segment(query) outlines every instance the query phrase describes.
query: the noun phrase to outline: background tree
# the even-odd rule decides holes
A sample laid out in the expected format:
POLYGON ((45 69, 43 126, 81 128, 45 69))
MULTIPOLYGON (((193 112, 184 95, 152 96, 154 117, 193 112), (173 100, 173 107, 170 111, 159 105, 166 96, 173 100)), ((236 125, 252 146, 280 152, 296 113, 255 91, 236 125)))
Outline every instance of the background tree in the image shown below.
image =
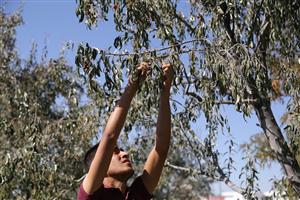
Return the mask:
POLYGON ((45 47, 40 64, 37 60, 36 55, 37 48, 34 44, 28 60, 20 60, 15 45, 15 28, 23 22, 19 11, 9 16, 7 16, 1 6, 0 15, 0 43, 1 47, 0 64, 0 111, 0 149, 1 153, 0 166, 0 199, 74 199, 79 184, 75 180, 80 178, 83 174, 82 154, 90 147, 89 138, 97 132, 99 125, 97 113, 94 112, 95 107, 91 105, 77 105, 83 91, 81 84, 71 66, 67 65, 62 52, 60 58, 47 60, 47 51, 45 47))
MULTIPOLYGON (((260 162, 262 167, 268 167, 275 161, 276 163, 276 156, 270 147, 268 143, 267 139, 263 133, 258 133, 253 135, 248 143, 242 144, 241 148, 245 150, 250 150, 260 162)), ((299 149, 300 138, 298 134, 294 135, 295 129, 299 129, 299 112, 290 112, 288 108, 287 113, 284 113, 280 120, 280 125, 285 128, 287 140, 289 141, 291 150, 295 156, 298 163, 300 162, 300 147, 299 149)), ((283 102, 286 95, 282 89, 282 81, 277 79, 272 81, 272 87, 274 91, 272 95, 273 101, 281 101, 283 102)), ((290 185, 288 179, 282 178, 282 184, 286 186, 288 190, 286 194, 289 197, 296 196, 290 185)), ((295 63, 289 67, 294 71, 298 78, 299 83, 300 85, 300 61, 297 62, 299 63, 295 63)), ((278 70, 279 65, 278 61, 273 63, 271 67, 274 71, 278 70)))
POLYGON ((299 56, 299 37, 300 5, 299 1, 276 1, 268 0, 252 1, 236 0, 217 1, 213 0, 185 1, 167 0, 144 0, 140 1, 130 0, 117 1, 79 0, 76 12, 80 22, 84 21, 90 29, 101 20, 114 20, 115 28, 120 34, 114 41, 114 48, 110 47, 106 50, 101 50, 86 44, 79 45, 75 64, 87 75, 91 87, 98 92, 103 92, 109 97, 116 96, 116 91, 120 90, 124 81, 124 74, 129 74, 140 60, 152 62, 152 76, 141 90, 138 98, 141 106, 133 109, 134 115, 126 127, 134 126, 147 128, 153 125, 153 109, 156 105, 161 79, 161 74, 159 67, 161 61, 167 57, 174 66, 177 74, 173 95, 173 132, 175 136, 174 144, 184 149, 197 164, 191 168, 191 172, 223 181, 233 189, 243 194, 247 199, 254 198, 256 189, 257 171, 254 158, 249 155, 245 157, 247 161, 242 173, 245 177, 245 188, 239 187, 230 181, 230 176, 234 168, 231 155, 234 142, 230 138, 230 131, 226 117, 219 112, 223 104, 233 104, 238 112, 242 112, 245 117, 256 115, 268 143, 276 159, 282 167, 287 179, 298 196, 300 195, 300 169, 293 150, 300 147, 283 136, 289 132, 298 139, 299 129, 295 128, 299 119, 299 92, 300 86, 297 74, 291 67, 297 60, 299 56), (280 80, 284 92, 290 99, 287 106, 290 118, 290 125, 281 131, 274 117, 271 107, 272 95, 275 91, 272 86, 273 80, 280 80), (218 135, 222 132, 229 135, 227 161, 222 166, 218 158, 220 154, 216 146, 218 135), (206 119, 207 134, 201 133, 191 128, 191 123, 196 122, 202 113, 206 119), (280 62, 276 71, 271 67, 275 60, 280 62), (163 46, 159 50, 152 47, 159 43, 163 46))
MULTIPOLYGON (((38 47, 34 43, 28 59, 21 59, 15 46, 16 36, 16 27, 22 24, 22 17, 20 11, 7 15, 1 6, 0 11, 0 144, 0 199, 75 199, 77 190, 85 172, 84 166, 82 161, 85 153, 97 139, 106 121, 106 115, 110 108, 105 106, 109 103, 113 104, 116 99, 108 96, 103 92, 95 93, 84 85, 84 79, 78 77, 74 67, 67 62, 64 54, 67 49, 72 48, 71 44, 64 46, 58 58, 50 59, 46 56, 48 52, 46 45, 43 49, 41 59, 37 58, 38 47)), ((206 195, 210 192, 209 182, 201 177, 201 184, 206 185, 199 191, 196 187, 199 182, 193 179, 186 179, 187 173, 176 173, 175 180, 172 172, 167 170, 162 178, 160 188, 155 196, 158 199, 178 199, 179 194, 183 195, 183 191, 175 187, 176 181, 185 179, 185 184, 189 189, 191 199, 198 199, 199 195, 206 195)), ((125 139, 129 135, 130 123, 126 129, 122 145, 125 147, 130 146, 133 157, 138 169, 142 166, 148 152, 140 146, 155 142, 151 139, 154 132, 148 132, 148 138, 140 137, 139 144, 129 143, 125 139)), ((176 159, 182 162, 188 162, 178 153, 176 159)), ((135 109, 132 114, 136 113, 135 109)))

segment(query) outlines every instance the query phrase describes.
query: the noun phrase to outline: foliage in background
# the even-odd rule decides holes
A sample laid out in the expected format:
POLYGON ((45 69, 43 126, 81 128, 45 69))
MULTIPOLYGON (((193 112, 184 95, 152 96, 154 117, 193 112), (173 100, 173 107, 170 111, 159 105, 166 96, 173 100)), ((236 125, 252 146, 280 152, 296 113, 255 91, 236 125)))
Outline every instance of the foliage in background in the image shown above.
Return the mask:
POLYGON ((234 190, 243 194, 246 199, 254 199, 259 188, 256 183, 259 169, 253 154, 245 155, 245 166, 240 174, 244 179, 244 186, 236 186, 230 179, 232 174, 235 170, 233 158, 235 143, 231 136, 227 118, 221 114, 220 109, 225 105, 234 105, 237 112, 242 112, 245 118, 256 115, 263 132, 276 160, 280 163, 286 176, 286 180, 293 189, 298 196, 300 195, 300 168, 294 152, 300 148, 296 141, 299 141, 299 95, 300 87, 298 75, 299 71, 295 71, 292 66, 298 62, 300 49, 299 39, 300 35, 300 2, 295 0, 284 1, 262 0, 258 1, 234 0, 217 1, 213 0, 186 1, 170 0, 110 0, 106 1, 96 0, 78 0, 76 14, 80 22, 84 22, 91 29, 101 21, 113 20, 119 36, 114 39, 113 46, 106 49, 99 49, 86 43, 79 45, 76 58, 76 63, 80 73, 88 79, 90 87, 98 92, 102 92, 109 97, 114 96, 122 87, 123 80, 141 60, 150 62, 152 67, 152 75, 141 89, 138 97, 139 101, 133 109, 133 114, 126 128, 138 127, 149 128, 154 124, 153 107, 157 107, 157 100, 161 78, 159 67, 165 58, 174 65, 177 76, 174 82, 175 86, 172 102, 173 110, 173 133, 175 137, 173 141, 175 147, 183 149, 189 159, 195 161, 196 166, 185 162, 185 166, 168 165, 181 170, 187 169, 196 177, 200 175, 224 182, 234 190), (271 104, 277 91, 273 85, 280 80, 282 90, 289 100, 286 108, 290 119, 284 130, 280 129, 274 117, 271 104), (219 151, 216 145, 220 134, 228 136, 228 151, 226 155, 219 151), (197 122, 200 116, 205 116, 207 133, 202 133, 191 128, 192 124, 197 122), (283 134, 289 134, 293 136, 294 140, 286 140, 283 134), (225 162, 220 163, 219 156, 226 157, 225 162), (155 44, 162 44, 160 49, 155 48, 155 44), (272 67, 277 62, 277 69, 272 67))
MULTIPOLYGON (((299 108, 295 108, 291 109, 288 106, 288 109, 283 115, 280 119, 280 126, 285 128, 287 132, 287 138, 291 144, 292 151, 296 156, 297 161, 300 162, 300 148, 298 148, 300 140, 300 138, 298 135, 294 135, 292 130, 299 127, 300 120, 298 112, 288 111, 291 110, 299 110, 299 108)), ((272 151, 268 143, 266 138, 263 133, 259 133, 252 136, 249 142, 252 152, 255 153, 257 158, 260 159, 263 166, 267 165, 268 167, 272 162, 272 161, 276 160, 276 155, 272 151)), ((284 102, 284 98, 289 95, 284 92, 282 84, 285 83, 279 79, 274 79, 276 80, 272 80, 272 87, 274 91, 271 98, 275 101, 284 102)), ((296 76, 300 85, 300 58, 297 62, 290 66, 291 70, 294 70, 296 76)), ((274 61, 271 67, 273 71, 279 70, 280 63, 274 61)), ((248 144, 244 144, 240 147, 245 148, 248 144)))
MULTIPOLYGON (((283 115, 280 120, 280 126, 285 128, 286 133, 286 137, 290 144, 290 147, 298 163, 300 163, 300 147, 299 149, 300 139, 299 135, 300 119, 299 112, 294 112, 293 110, 299 111, 299 107, 291 109, 288 106, 288 110, 283 115)), ((249 147, 250 152, 255 155, 255 157, 259 160, 262 167, 270 167, 275 160, 276 163, 276 156, 268 143, 267 139, 263 133, 257 133, 251 137, 249 142, 246 144, 242 144, 241 147, 243 149, 249 147)), ((274 91, 272 98, 275 101, 283 101, 284 96, 288 96, 283 89, 282 84, 284 82, 279 79, 272 80, 272 87, 274 91)), ((287 195, 291 194, 295 195, 287 179, 279 180, 276 187, 287 188, 287 195)), ((289 67, 294 71, 296 75, 298 80, 298 84, 300 84, 300 60, 298 60, 298 63, 295 63, 289 67)), ((275 72, 279 69, 280 63, 274 61, 272 67, 275 72)))
MULTIPOLYGON (((64 52, 67 47, 63 47, 60 56, 56 59, 47 59, 47 47, 43 48, 41 59, 37 58, 37 45, 33 44, 29 58, 24 60, 20 58, 15 46, 16 36, 16 27, 22 24, 22 19, 20 11, 8 16, 1 7, 0 15, 0 121, 0 199, 75 199, 77 190, 85 172, 82 160, 85 153, 96 140, 107 119, 111 106, 106 105, 113 105, 116 99, 113 95, 109 97, 103 92, 95 93, 90 90, 86 90, 82 79, 78 78, 77 73, 72 66, 68 64, 64 57, 64 52)), ((207 195, 210 190, 210 182, 205 179, 201 178, 201 191, 197 180, 187 179, 187 174, 170 171, 165 172, 161 179, 161 183, 155 195, 156 199, 177 199, 189 191, 189 199, 198 199, 199 195, 207 195), (175 184, 183 182, 187 189, 183 191, 175 184)), ((129 145, 136 146, 130 150, 136 166, 136 170, 141 172, 141 168, 150 149, 143 147, 153 143, 153 132, 148 132, 148 139, 137 136, 141 140, 135 144, 128 143, 127 137, 130 130, 130 123, 124 128, 127 134, 123 134, 123 146, 129 145)), ((183 157, 184 155, 177 154, 175 159, 187 162, 183 157)), ((133 109, 128 117, 134 117, 137 110, 133 109)), ((153 106, 153 113, 157 113, 157 109, 153 106)), ((115 95, 119 95, 120 91, 116 91, 115 95)), ((145 130, 137 130, 141 134, 145 130)), ((155 124, 151 124, 152 129, 155 124)))
POLYGON ((83 93, 82 83, 78 79, 76 74, 66 62, 62 52, 60 58, 47 60, 47 49, 45 48, 40 62, 37 61, 36 54, 37 49, 34 44, 28 60, 21 60, 15 48, 15 27, 22 23, 22 18, 19 12, 7 16, 1 8, 0 15, 1 20, 0 27, 1 31, 0 36, 1 53, 0 58, 0 147, 1 154, 0 163, 0 199, 74 199, 79 184, 75 180, 80 178, 84 173, 82 159, 83 154, 90 146, 90 138, 96 134, 99 126, 98 117, 93 105, 77 105, 83 93))

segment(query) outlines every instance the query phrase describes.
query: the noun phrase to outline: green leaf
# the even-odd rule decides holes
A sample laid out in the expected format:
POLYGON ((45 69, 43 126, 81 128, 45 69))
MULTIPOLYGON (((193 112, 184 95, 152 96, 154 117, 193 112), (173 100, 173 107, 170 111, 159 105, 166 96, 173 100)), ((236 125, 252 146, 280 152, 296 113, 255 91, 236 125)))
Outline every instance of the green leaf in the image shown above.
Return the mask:
POLYGON ((119 36, 115 38, 114 43, 114 47, 120 49, 122 48, 122 40, 120 36, 119 36))

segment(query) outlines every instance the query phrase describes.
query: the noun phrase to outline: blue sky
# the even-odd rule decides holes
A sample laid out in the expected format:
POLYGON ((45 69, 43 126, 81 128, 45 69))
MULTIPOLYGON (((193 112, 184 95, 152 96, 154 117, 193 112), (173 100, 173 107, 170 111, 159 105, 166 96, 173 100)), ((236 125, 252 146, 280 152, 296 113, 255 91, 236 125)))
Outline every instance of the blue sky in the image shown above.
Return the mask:
MULTIPOLYGON (((91 31, 83 24, 79 24, 75 12, 76 5, 75 0, 24 0, 23 9, 23 13, 24 25, 17 28, 17 47, 22 58, 28 58, 33 41, 38 44, 38 51, 40 54, 45 43, 48 48, 48 58, 57 57, 62 46, 69 41, 74 42, 75 48, 81 42, 88 42, 91 46, 95 46, 99 48, 106 48, 112 44, 116 35, 114 29, 114 25, 111 21, 100 24, 91 31)), ((233 107, 228 107, 222 111, 227 114, 234 139, 240 144, 248 141, 250 136, 261 131, 256 125, 257 119, 254 115, 245 122, 241 114, 236 112, 233 107)), ((275 177, 280 178, 282 173, 278 164, 273 164, 271 168, 267 168, 261 171, 259 184, 262 191, 266 191, 270 190, 270 185, 269 180, 275 177)), ((9 13, 13 11, 21 5, 20 1, 14 0, 6 1, 0 0, 1 7, 5 5, 5 11, 9 13)), ((274 114, 278 120, 284 112, 284 106, 278 102, 273 104, 274 114)), ((214 185, 213 189, 217 194, 221 191, 229 191, 228 187, 221 183, 214 185)), ((234 157, 238 171, 243 165, 240 152, 234 157)), ((67 58, 70 64, 74 64, 75 52, 69 51, 67 54, 67 58)), ((219 142, 221 152, 225 151, 224 146, 225 138, 221 138, 219 142)), ((195 125, 200 132, 205 132, 204 123, 195 125)), ((240 183, 238 179, 239 171, 232 178, 233 182, 240 183)))

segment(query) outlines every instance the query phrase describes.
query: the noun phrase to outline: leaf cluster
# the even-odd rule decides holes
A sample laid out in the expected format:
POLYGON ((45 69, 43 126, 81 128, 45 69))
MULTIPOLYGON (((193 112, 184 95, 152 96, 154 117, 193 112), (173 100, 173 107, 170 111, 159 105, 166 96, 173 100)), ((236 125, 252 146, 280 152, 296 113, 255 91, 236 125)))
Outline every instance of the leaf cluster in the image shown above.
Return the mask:
MULTIPOLYGON (((290 106, 292 113, 300 113, 296 108, 299 103, 299 80, 296 71, 292 68, 299 56, 299 26, 300 6, 298 1, 239 1, 231 0, 221 1, 207 0, 183 2, 179 1, 157 0, 144 0, 104 1, 94 0, 78 2, 78 8, 90 7, 93 12, 82 10, 82 15, 89 27, 96 25, 104 20, 113 20, 115 24, 115 30, 121 34, 114 39, 115 52, 111 53, 111 48, 100 50, 94 60, 85 65, 83 61, 77 63, 80 72, 85 67, 96 73, 88 73, 101 88, 111 80, 96 77, 114 77, 115 71, 124 70, 127 77, 139 61, 150 61, 153 74, 146 82, 145 88, 141 88, 137 105, 144 105, 138 110, 133 108, 136 118, 131 118, 129 123, 134 124, 138 119, 143 121, 137 125, 147 127, 152 123, 153 115, 151 107, 157 106, 158 87, 160 82, 159 67, 162 61, 167 60, 173 64, 176 72, 175 87, 173 91, 174 99, 172 99, 173 113, 173 130, 175 134, 174 143, 185 149, 198 162, 197 167, 203 174, 216 180, 222 180, 232 185, 229 180, 234 167, 232 156, 233 143, 228 142, 229 155, 224 166, 220 165, 219 158, 221 154, 216 146, 220 133, 227 134, 230 142, 230 129, 227 118, 221 114, 220 110, 224 104, 233 105, 238 112, 242 112, 245 118, 250 116, 263 106, 270 106, 271 102, 279 93, 274 84, 278 79, 285 95, 291 97, 290 106), (207 133, 201 133, 192 129, 191 124, 197 122, 203 114, 205 116, 207 133), (159 49, 152 46, 158 42, 163 46, 159 49), (277 68, 274 68, 274 63, 278 63, 277 68), (102 69, 111 69, 106 71, 102 69)), ((113 94, 121 88, 112 86, 109 93, 113 94)), ((113 78, 114 85, 119 86, 121 82, 113 78)), ((299 129, 294 128, 294 134, 297 139, 299 129)), ((83 49, 81 44, 77 49, 83 49)), ((80 51, 77 56, 82 57, 80 51)), ((88 60, 90 54, 85 56, 88 60)), ((251 190, 246 194, 252 194, 251 190)))

